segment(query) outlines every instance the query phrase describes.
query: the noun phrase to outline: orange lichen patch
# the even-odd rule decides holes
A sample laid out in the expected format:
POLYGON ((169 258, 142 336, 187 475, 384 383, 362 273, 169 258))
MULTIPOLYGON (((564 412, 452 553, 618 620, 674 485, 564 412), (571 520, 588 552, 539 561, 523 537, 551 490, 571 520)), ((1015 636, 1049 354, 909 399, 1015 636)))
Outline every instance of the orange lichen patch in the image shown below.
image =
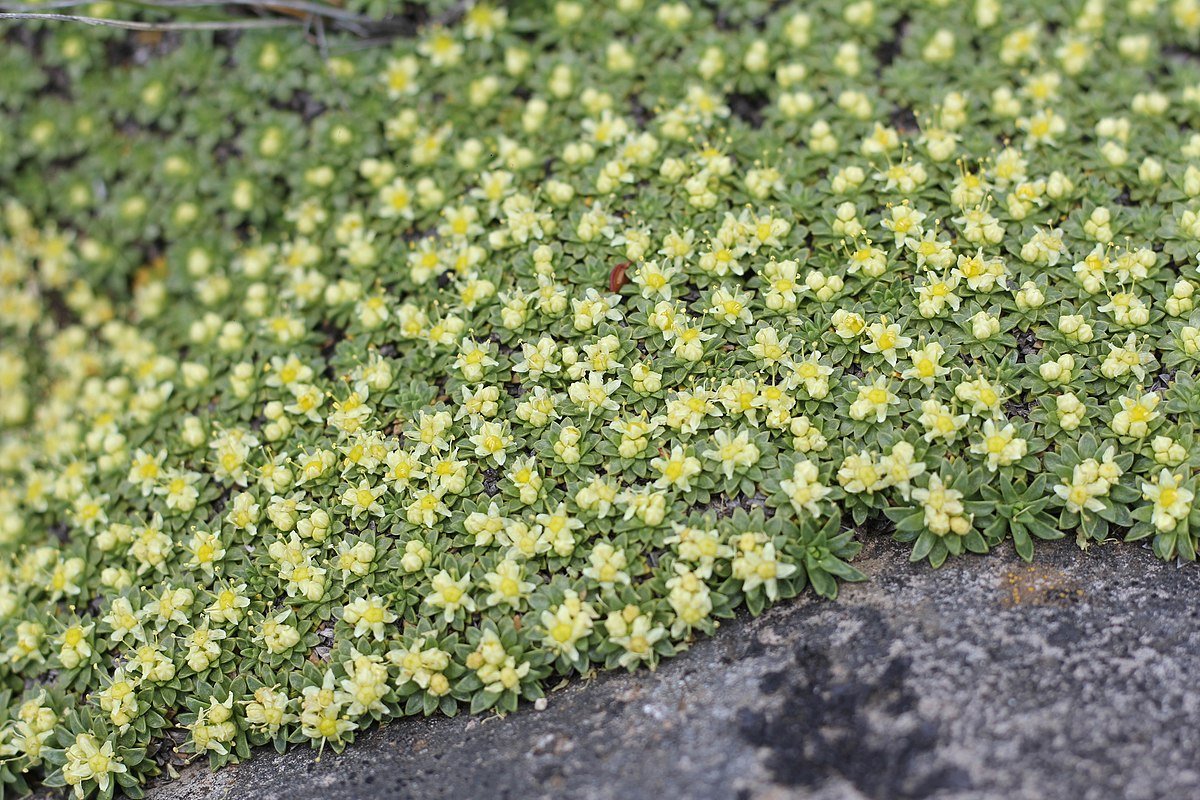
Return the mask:
POLYGON ((1028 565, 1024 567, 1006 570, 1001 580, 1001 589, 1003 593, 1001 605, 1005 607, 1052 605, 1068 605, 1076 603, 1084 598, 1085 593, 1078 583, 1060 570, 1040 565, 1028 565))

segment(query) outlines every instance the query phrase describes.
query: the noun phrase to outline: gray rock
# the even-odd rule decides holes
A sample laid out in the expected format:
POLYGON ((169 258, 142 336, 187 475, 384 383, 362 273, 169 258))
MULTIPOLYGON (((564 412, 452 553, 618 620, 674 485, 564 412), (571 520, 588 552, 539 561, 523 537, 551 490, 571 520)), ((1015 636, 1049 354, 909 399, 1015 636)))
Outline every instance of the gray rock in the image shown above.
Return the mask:
POLYGON ((1102 546, 1083 554, 1067 541, 1041 547, 1035 564, 1026 565, 1009 552, 953 560, 939 571, 907 563, 905 549, 875 537, 856 562, 873 580, 844 588, 838 602, 823 602, 807 597, 772 609, 757 619, 739 619, 653 673, 603 674, 551 694, 545 711, 528 708, 506 718, 409 719, 366 733, 341 756, 297 750, 282 756, 261 752, 251 761, 213 775, 200 765, 149 793, 152 800, 237 798, 241 800, 357 800, 361 798, 701 798, 1001 798, 1142 799, 1200 797, 1200 702, 1191 684, 1200 673, 1200 570, 1161 563, 1139 546, 1102 546))

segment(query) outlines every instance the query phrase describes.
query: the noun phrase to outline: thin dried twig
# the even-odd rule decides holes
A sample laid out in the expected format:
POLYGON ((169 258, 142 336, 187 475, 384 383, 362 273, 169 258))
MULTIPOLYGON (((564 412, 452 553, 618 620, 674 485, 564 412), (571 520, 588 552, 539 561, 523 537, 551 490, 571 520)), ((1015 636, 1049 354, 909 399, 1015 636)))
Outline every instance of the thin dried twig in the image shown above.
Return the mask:
POLYGON ((320 16, 315 16, 311 18, 315 21, 316 35, 320 54, 323 60, 327 60, 329 56, 328 46, 325 34, 325 27, 324 18, 320 16))
POLYGON ((179 22, 144 22, 52 13, 18 13, 0 12, 0 21, 13 20, 24 20, 72 22, 94 26, 111 27, 130 30, 156 32, 185 31, 221 31, 272 28, 293 27, 302 24, 303 20, 283 19, 261 19, 179 22))
POLYGON ((88 4, 83 0, 44 0, 44 2, 30 3, 0 3, 0 12, 22 13, 33 12, 43 12, 50 10, 75 7, 88 4))
MULTIPOLYGON (((253 8, 265 11, 287 11, 318 16, 346 22, 369 23, 374 22, 368 17, 327 4, 310 0, 133 0, 128 4, 142 8, 198 8, 210 6, 226 6, 231 5, 253 8)), ((49 10, 71 8, 90 4, 90 0, 46 0, 39 3, 0 3, 0 12, 15 13, 43 13, 49 10)))
POLYGON ((224 2, 212 2, 212 0, 144 0, 145 4, 162 8, 183 7, 197 7, 209 5, 233 5, 251 7, 269 11, 287 10, 342 21, 368 24, 374 22, 371 18, 327 4, 308 0, 224 0, 224 2))

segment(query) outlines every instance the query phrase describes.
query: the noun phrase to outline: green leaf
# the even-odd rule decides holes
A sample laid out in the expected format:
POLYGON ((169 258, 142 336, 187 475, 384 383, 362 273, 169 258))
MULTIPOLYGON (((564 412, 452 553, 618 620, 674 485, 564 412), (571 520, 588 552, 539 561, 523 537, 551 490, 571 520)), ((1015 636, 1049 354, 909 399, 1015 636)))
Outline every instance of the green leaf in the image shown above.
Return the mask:
POLYGON ((917 539, 910 556, 910 561, 917 562, 926 558, 941 542, 937 535, 926 529, 917 539))
POLYGON ((1029 535, 1022 527, 1014 526, 1012 529, 1012 535, 1015 551, 1024 561, 1029 562, 1033 561, 1034 551, 1033 542, 1029 535))
POLYGON ((822 570, 818 569, 809 572, 809 579, 813 589, 818 595, 830 599, 835 599, 838 592, 837 582, 829 575, 822 570))
POLYGON ((966 548, 972 552, 981 554, 988 552, 988 547, 981 534, 976 529, 971 529, 963 538, 963 542, 966 548))

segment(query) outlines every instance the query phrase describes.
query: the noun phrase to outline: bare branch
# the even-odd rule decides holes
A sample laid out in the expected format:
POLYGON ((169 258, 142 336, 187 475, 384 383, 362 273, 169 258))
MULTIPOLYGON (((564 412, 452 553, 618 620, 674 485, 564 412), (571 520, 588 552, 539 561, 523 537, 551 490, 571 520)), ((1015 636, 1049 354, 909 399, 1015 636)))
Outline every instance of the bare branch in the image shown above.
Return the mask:
MULTIPOLYGON (((274 10, 288 10, 343 21, 369 24, 375 21, 370 18, 323 3, 306 0, 226 0, 225 4, 252 7, 269 11, 274 10)), ((149 5, 164 7, 192 7, 212 4, 203 0, 147 0, 149 5)))
MULTIPOLYGON (((134 0, 129 4, 144 8, 195 8, 228 5, 248 7, 266 11, 281 10, 314 15, 341 21, 371 24, 372 19, 328 4, 309 0, 134 0)), ((35 13, 44 12, 48 9, 62 9, 90 5, 92 0, 47 0, 39 3, 0 3, 0 12, 19 13, 35 13)))
POLYGON ((283 19, 259 19, 181 22, 164 22, 158 23, 108 19, 84 16, 47 13, 14 13, 0 12, 0 21, 13 20, 30 20, 72 22, 94 26, 109 27, 139 31, 161 32, 178 31, 219 31, 293 27, 302 24, 303 20, 283 19))
POLYGON ((89 4, 81 0, 44 0, 43 2, 29 3, 0 3, 0 12, 21 13, 33 13, 65 8, 70 8, 89 4))

